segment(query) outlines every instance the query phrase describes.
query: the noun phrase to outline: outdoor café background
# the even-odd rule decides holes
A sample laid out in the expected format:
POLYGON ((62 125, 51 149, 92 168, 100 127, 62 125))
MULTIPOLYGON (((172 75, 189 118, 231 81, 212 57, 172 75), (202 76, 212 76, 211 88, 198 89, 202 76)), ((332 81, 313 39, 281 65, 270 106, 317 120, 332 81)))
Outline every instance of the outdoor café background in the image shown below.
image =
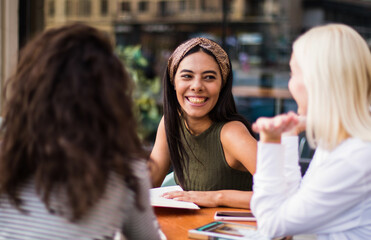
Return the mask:
MULTIPOLYGON (((165 0, 1 0, 0 5, 1 20, 0 43, 0 72, 2 87, 15 63, 12 57, 17 54, 22 46, 37 33, 46 29, 74 22, 84 22, 105 31, 116 46, 116 51, 127 67, 137 86, 134 93, 135 107, 141 127, 138 131, 147 143, 153 142, 158 123, 162 115, 161 90, 161 80, 167 59, 178 44, 191 37, 202 36, 215 40, 225 48, 231 59, 234 71, 234 85, 249 85, 273 88, 287 88, 289 77, 289 61, 292 41, 302 32, 313 26, 330 22, 346 23, 354 27, 371 44, 371 0, 365 0, 165 0)), ((274 116, 275 99, 267 98, 236 98, 238 110, 252 122, 259 116, 274 116)), ((296 110, 296 103, 292 100, 284 100, 282 111, 296 110)))

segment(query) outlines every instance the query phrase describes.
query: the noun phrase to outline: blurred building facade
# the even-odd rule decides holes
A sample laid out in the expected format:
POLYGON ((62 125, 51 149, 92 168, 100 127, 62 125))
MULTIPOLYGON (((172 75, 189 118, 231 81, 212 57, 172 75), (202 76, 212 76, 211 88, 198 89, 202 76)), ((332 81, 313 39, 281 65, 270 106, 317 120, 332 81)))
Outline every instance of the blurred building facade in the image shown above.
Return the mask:
POLYGON ((75 22, 83 22, 93 26, 101 30, 106 32, 114 41, 115 37, 115 21, 117 17, 117 12, 118 0, 44 0, 44 4, 45 28, 51 28, 75 22))
POLYGON ((290 57, 292 41, 301 33, 311 27, 330 22, 337 22, 349 24, 359 31, 371 47, 371 0, 366 0, 0 0, 0 62, 1 66, 0 71, 1 83, 8 78, 12 69, 16 62, 18 50, 37 33, 47 28, 55 27, 74 22, 84 22, 105 31, 117 45, 141 45, 143 53, 148 59, 157 75, 162 75, 167 59, 176 46, 191 37, 200 36, 208 37, 222 44, 230 55, 235 71, 235 83, 240 84, 255 84, 262 79, 268 79, 279 83, 272 86, 287 87, 288 76, 288 62, 290 57))
MULTIPOLYGON (((223 45, 230 55, 237 68, 248 71, 252 68, 277 67, 287 67, 292 41, 303 31, 313 26, 330 22, 342 22, 354 26, 366 39, 371 38, 370 31, 371 1, 358 0, 209 0, 44 0, 45 29, 77 21, 90 24, 108 33, 116 44, 125 46, 130 45, 140 44, 145 52, 157 63, 162 64, 172 50, 180 43, 192 37, 203 36, 213 39, 223 45)), ((156 66, 159 72, 162 67, 156 66)))
POLYGON ((215 40, 224 46, 234 60, 248 58, 244 64, 260 65, 264 63, 279 63, 283 56, 279 56, 280 52, 284 52, 285 56, 284 65, 287 61, 290 34, 294 35, 290 31, 298 27, 293 24, 299 21, 289 21, 293 18, 289 14, 299 12, 300 4, 289 4, 284 0, 148 0, 45 0, 44 14, 45 18, 45 28, 50 28, 77 21, 88 23, 108 33, 118 45, 125 45, 141 44, 145 52, 156 58, 166 58, 169 51, 173 50, 179 43, 191 37, 198 36, 204 36, 215 40))
POLYGON ((305 10, 302 21, 303 30, 306 30, 314 26, 330 22, 338 22, 343 23, 354 27, 368 42, 371 47, 371 0, 336 0, 338 1, 330 0, 303 0, 303 9, 305 10))
POLYGON ((187 39, 197 36, 202 36, 210 38, 222 44, 234 61, 238 64, 242 62, 248 69, 250 64, 255 65, 278 63, 280 58, 279 54, 283 51, 287 60, 290 32, 290 13, 297 12, 290 9, 293 5, 287 4, 282 0, 233 0, 229 1, 201 0, 119 0, 117 16, 115 24, 116 40, 118 44, 125 45, 140 43, 146 51, 150 51, 157 58, 156 62, 162 62, 176 46, 187 39), (287 42, 281 45, 279 41, 287 42))

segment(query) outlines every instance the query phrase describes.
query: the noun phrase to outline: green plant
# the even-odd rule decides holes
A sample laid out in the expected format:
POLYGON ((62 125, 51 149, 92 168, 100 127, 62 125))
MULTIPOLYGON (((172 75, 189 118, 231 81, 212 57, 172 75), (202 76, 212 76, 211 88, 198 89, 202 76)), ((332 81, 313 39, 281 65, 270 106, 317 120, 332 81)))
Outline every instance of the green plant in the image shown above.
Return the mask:
POLYGON ((134 108, 137 116, 139 128, 138 133, 143 140, 152 142, 154 139, 158 124, 162 116, 159 101, 161 90, 161 82, 158 76, 151 78, 147 77, 145 73, 146 68, 150 67, 148 61, 143 55, 141 50, 141 46, 136 45, 134 46, 117 46, 115 50, 116 53, 125 66, 132 78, 135 84, 133 95, 134 101, 134 108))

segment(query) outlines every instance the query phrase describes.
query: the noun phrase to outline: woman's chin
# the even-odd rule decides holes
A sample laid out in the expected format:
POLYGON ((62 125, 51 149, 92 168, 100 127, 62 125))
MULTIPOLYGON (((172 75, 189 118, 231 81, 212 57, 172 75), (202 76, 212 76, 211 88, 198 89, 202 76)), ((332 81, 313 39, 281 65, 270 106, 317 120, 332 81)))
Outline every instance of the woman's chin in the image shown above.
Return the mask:
POLYGON ((307 113, 306 109, 301 108, 299 107, 297 111, 298 115, 302 116, 306 116, 307 114, 307 113))

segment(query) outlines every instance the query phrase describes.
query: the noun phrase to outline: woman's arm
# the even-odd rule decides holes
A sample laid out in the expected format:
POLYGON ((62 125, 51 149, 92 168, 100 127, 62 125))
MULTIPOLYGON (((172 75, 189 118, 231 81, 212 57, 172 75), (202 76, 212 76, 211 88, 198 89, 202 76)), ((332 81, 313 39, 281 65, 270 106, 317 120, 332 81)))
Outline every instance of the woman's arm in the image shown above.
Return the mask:
POLYGON ((252 191, 225 190, 220 190, 218 191, 179 191, 169 192, 163 195, 163 197, 172 199, 180 201, 184 201, 193 202, 199 206, 208 207, 215 207, 222 206, 240 208, 250 208, 250 200, 252 196, 252 191))
POLYGON ((282 144, 284 148, 284 171, 285 183, 287 191, 287 194, 290 195, 294 193, 300 185, 301 179, 302 179, 301 174, 299 162, 299 145, 298 147, 299 140, 298 136, 284 136, 286 137, 282 137, 282 144))
POLYGON ((225 124, 222 128, 220 137, 224 152, 226 161, 230 167, 242 171, 248 171, 252 174, 254 174, 256 170, 257 141, 253 137, 248 130, 244 124, 238 121, 233 121, 225 124))
POLYGON ((367 163, 371 152, 359 143, 344 145, 335 150, 331 154, 317 149, 316 158, 311 161, 317 162, 311 168, 298 189, 293 194, 281 187, 286 181, 282 171, 284 148, 279 144, 259 143, 257 172, 254 176, 254 194, 251 200, 251 208, 258 221, 259 230, 272 237, 310 233, 330 233, 341 232, 357 228, 367 214, 367 194, 371 194, 367 187, 371 182, 371 169, 367 163))
MULTIPOLYGON (((290 111, 288 114, 282 114, 272 118, 259 118, 257 122, 253 124, 253 129, 260 133, 261 138, 260 142, 271 143, 278 143, 282 142, 284 149, 284 157, 282 161, 283 173, 285 177, 285 183, 281 185, 281 188, 286 188, 288 192, 286 194, 290 195, 299 187, 301 179, 301 175, 299 163, 298 140, 298 134, 306 129, 306 124, 305 117, 300 116, 290 111)), ((279 156, 276 157, 278 163, 279 156)))
POLYGON ((151 173, 152 187, 160 187, 165 177, 169 170, 170 166, 170 155, 167 142, 165 129, 164 122, 164 118, 162 118, 159 124, 157 132, 154 146, 150 155, 151 160, 152 160, 150 168, 151 173))

